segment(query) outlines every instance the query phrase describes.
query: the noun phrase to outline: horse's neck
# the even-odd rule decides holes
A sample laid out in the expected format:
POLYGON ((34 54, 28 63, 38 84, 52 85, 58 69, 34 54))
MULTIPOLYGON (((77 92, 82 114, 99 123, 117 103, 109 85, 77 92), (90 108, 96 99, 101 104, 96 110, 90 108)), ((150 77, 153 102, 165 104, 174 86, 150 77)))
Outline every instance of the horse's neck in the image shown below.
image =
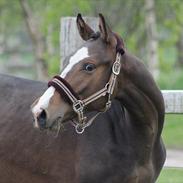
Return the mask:
POLYGON ((122 57, 122 64, 121 73, 119 77, 118 84, 119 84, 118 99, 121 103, 127 110, 130 115, 130 116, 134 122, 148 125, 150 128, 154 128, 157 126, 160 134, 163 126, 164 116, 164 104, 162 96, 160 91, 156 85, 151 75, 147 70, 143 64, 135 57, 127 53, 122 57), (157 125, 158 122, 158 126, 157 125))

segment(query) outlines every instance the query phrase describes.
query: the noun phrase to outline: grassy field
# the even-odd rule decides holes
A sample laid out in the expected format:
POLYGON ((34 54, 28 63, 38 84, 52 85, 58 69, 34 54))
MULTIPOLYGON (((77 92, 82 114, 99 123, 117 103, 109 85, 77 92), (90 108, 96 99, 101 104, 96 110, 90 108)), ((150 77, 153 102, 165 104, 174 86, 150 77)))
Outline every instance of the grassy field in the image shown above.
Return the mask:
MULTIPOLYGON (((165 125, 163 130, 163 134, 162 134, 164 142, 165 142, 166 148, 177 149, 182 149, 183 151, 183 115, 173 114, 169 115, 166 115, 165 121, 165 125)), ((164 168, 160 175, 159 179, 158 179, 157 183, 183 183, 183 169, 164 168)))
POLYGON ((165 168, 161 173, 159 178, 158 179, 156 183, 183 183, 183 169, 179 169, 165 168))
POLYGON ((171 115, 166 115, 164 128, 162 136, 163 136, 163 139, 167 148, 173 148, 182 149, 183 151, 183 115, 175 114, 171 115))

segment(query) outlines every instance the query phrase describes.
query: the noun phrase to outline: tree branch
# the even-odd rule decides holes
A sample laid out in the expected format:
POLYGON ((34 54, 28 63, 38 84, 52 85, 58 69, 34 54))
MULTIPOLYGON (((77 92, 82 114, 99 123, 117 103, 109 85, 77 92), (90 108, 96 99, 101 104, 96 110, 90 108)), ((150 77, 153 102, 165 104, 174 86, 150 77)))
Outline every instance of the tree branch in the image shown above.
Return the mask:
POLYGON ((30 37, 32 41, 35 54, 36 58, 36 62, 37 76, 39 80, 44 80, 48 78, 48 68, 44 57, 46 50, 46 48, 43 37, 33 16, 32 10, 31 9, 27 1, 28 0, 19 0, 22 10, 24 19, 29 33, 30 37))

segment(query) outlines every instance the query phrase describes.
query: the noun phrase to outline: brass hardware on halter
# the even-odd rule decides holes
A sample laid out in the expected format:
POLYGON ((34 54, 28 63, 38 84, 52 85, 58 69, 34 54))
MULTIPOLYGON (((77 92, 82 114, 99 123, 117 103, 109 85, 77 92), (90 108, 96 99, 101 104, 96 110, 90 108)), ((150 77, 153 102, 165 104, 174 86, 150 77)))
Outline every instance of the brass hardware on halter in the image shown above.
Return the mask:
POLYGON ((112 71, 115 75, 119 75, 121 67, 120 59, 121 57, 120 53, 117 53, 116 60, 113 65, 112 70, 112 71))
POLYGON ((73 110, 76 112, 83 111, 84 108, 83 103, 81 100, 76 101, 78 102, 73 103, 73 110))
POLYGON ((78 116, 78 121, 74 121, 73 124, 75 127, 75 129, 78 134, 82 134, 84 131, 86 127, 90 126, 96 117, 100 114, 107 111, 110 108, 111 104, 111 97, 113 93, 116 82, 117 76, 119 75, 121 67, 121 63, 120 62, 121 58, 121 54, 118 52, 117 52, 115 61, 113 64, 112 68, 112 72, 110 78, 108 82, 103 89, 100 90, 83 100, 78 99, 73 90, 71 87, 69 88, 70 85, 62 78, 60 76, 56 76, 49 82, 48 86, 52 86, 56 88, 61 95, 63 90, 64 94, 65 93, 72 103, 74 112, 76 112, 78 116), (108 99, 106 103, 105 107, 103 111, 99 112, 93 117, 87 121, 87 117, 85 116, 84 115, 84 108, 88 105, 94 101, 95 101, 101 97, 105 96, 108 95, 108 99))

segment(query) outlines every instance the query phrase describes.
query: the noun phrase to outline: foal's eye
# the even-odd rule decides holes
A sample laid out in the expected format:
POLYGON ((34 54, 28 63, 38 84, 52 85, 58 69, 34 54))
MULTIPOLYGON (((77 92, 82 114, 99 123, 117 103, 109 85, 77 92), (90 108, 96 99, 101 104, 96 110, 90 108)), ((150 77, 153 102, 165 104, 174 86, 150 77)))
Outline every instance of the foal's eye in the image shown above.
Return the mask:
POLYGON ((92 72, 96 67, 95 65, 90 63, 86 63, 85 65, 84 63, 83 70, 84 70, 88 72, 92 72))

